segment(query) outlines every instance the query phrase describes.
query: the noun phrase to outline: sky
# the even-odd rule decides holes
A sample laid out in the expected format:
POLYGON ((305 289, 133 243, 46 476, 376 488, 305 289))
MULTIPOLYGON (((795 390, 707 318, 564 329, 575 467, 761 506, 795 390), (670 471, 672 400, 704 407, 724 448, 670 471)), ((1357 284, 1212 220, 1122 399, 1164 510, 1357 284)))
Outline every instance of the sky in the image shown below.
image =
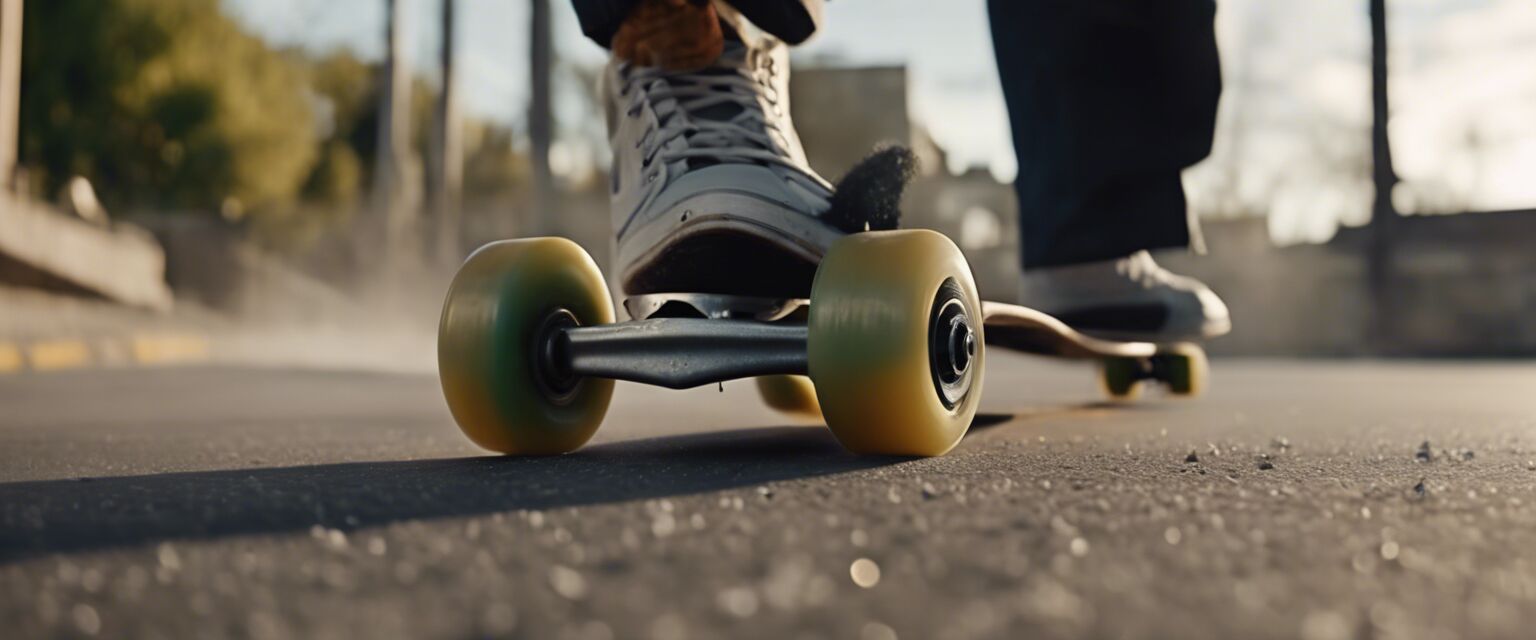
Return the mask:
MULTIPOLYGON (((1216 21, 1225 83, 1216 146, 1210 159, 1185 173, 1193 209, 1204 215, 1268 214, 1272 235, 1283 241, 1319 241, 1331 236, 1340 224, 1363 224, 1372 191, 1357 169, 1369 143, 1369 27, 1364 0, 1222 0, 1216 21)), ((1393 117, 1391 131, 1397 168, 1405 183, 1392 195, 1402 210, 1419 212, 1536 207, 1536 3, 1529 0, 1392 0, 1390 8, 1393 117)), ((910 71, 909 101, 915 117, 949 153, 951 171, 982 165, 1006 181, 1016 172, 992 53, 984 0, 837 0, 828 4, 824 30, 796 52, 797 60, 851 64, 906 64, 910 71)), ((461 89, 466 110, 477 116, 519 126, 526 106, 526 2, 511 0, 460 0, 461 89)), ((373 60, 382 54, 383 0, 221 0, 230 13, 268 41, 322 51, 343 46, 373 60)), ((567 61, 595 68, 605 61, 605 52, 582 37, 568 2, 553 0, 557 53, 567 61)), ((440 41, 433 27, 440 0, 404 0, 415 19, 410 47, 413 63, 429 78, 440 41)), ((579 87, 557 86, 556 111, 568 137, 592 131, 579 87)), ((557 154, 556 162, 580 161, 557 154)))

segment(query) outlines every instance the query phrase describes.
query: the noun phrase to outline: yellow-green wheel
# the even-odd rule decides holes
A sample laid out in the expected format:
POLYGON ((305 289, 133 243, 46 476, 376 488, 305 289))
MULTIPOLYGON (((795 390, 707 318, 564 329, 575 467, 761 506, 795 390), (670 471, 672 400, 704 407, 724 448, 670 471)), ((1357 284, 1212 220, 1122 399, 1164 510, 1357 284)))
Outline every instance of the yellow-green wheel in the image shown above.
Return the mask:
POLYGON ((1175 395, 1194 397, 1203 393, 1209 381, 1209 363, 1203 348, 1194 344, 1180 344, 1155 357, 1160 372, 1171 393, 1175 395))
POLYGON ((539 359, 540 335, 556 325, 594 325, 614 322, 614 309, 602 275, 590 256, 579 245, 562 238, 536 238, 494 242, 473 253, 454 277, 445 301, 438 332, 439 375, 448 407, 464 433, 478 445, 489 450, 511 454, 555 454, 577 449, 593 435, 608 409, 614 382, 608 379, 564 379, 546 372, 539 359))
POLYGON ((814 281, 808 320, 808 367, 827 426, 845 447, 857 453, 931 456, 946 453, 959 442, 974 418, 981 392, 984 355, 980 304, 972 274, 961 252, 947 237, 925 229, 858 233, 835 242, 820 264, 814 281))
POLYGON ((757 387, 765 404, 778 411, 796 417, 811 420, 820 420, 822 416, 814 385, 808 377, 793 375, 776 375, 756 378, 757 387))
POLYGON ((1143 359, 1125 357, 1109 357, 1101 361, 1100 378, 1104 391, 1111 399, 1125 401, 1137 399, 1142 391, 1145 366, 1143 359))

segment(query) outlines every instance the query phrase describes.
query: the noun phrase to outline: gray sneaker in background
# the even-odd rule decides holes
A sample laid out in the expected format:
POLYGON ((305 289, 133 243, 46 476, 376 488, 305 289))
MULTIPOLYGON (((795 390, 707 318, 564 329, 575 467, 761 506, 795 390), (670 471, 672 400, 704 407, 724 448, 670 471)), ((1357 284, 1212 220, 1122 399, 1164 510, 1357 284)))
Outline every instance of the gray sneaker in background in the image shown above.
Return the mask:
POLYGON ((1051 314, 1079 331, 1102 338, 1156 342, 1199 341, 1219 336, 1230 331, 1231 323, 1227 307, 1211 289, 1196 279, 1171 273, 1157 264, 1148 252, 1141 251, 1125 258, 1091 263, 1028 270, 1024 273, 1020 304, 1051 314))

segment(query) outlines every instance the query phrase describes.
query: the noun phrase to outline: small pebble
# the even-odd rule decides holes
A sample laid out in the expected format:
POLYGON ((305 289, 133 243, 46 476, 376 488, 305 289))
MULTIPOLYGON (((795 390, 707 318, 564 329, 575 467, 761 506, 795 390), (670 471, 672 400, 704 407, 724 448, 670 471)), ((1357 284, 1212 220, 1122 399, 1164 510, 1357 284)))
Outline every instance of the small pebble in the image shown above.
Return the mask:
POLYGON ((677 525, 675 517, 668 513, 662 513, 653 518, 651 528, 653 535, 659 538, 668 536, 676 531, 677 525))
POLYGON ((879 565, 869 558, 857 558, 850 566, 850 577, 857 586, 868 589, 877 585, 880 580, 881 572, 879 565))
POLYGON ((587 584, 585 578, 577 571, 560 565, 556 565, 551 568, 548 576, 551 587, 559 594, 567 599, 578 600, 584 598, 587 593, 587 584))
POLYGON ((1420 445, 1415 454, 1415 458, 1417 462, 1426 463, 1432 461, 1433 455, 1429 441, 1425 440, 1420 445))
POLYGON ((855 529, 850 532, 850 543, 856 547, 863 547, 867 545, 869 541, 867 533, 861 529, 855 529))
POLYGON ((1186 463, 1199 463, 1199 458, 1196 451, 1191 450, 1185 458, 1184 461, 1186 463))

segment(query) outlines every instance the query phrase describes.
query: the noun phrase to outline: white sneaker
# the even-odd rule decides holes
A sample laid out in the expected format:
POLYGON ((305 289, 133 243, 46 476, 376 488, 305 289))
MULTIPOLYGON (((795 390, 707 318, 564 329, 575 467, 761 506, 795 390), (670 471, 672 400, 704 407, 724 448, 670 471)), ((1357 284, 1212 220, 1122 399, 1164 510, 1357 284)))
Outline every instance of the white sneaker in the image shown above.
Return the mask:
POLYGON ((611 60, 602 79, 613 158, 611 204, 616 240, 616 271, 625 294, 683 292, 792 297, 807 297, 817 263, 842 232, 821 218, 831 207, 832 187, 810 168, 789 116, 787 48, 777 40, 751 45, 728 39, 724 53, 713 65, 698 71, 676 72, 611 60))
POLYGON ((1211 289, 1196 279, 1171 273, 1158 265, 1147 251, 1140 251, 1126 258, 1067 266, 1029 270, 1024 273, 1021 297, 1021 304, 1049 313, 1084 333, 1111 339, 1163 342, 1209 339, 1230 332, 1231 323, 1227 307, 1211 289))

